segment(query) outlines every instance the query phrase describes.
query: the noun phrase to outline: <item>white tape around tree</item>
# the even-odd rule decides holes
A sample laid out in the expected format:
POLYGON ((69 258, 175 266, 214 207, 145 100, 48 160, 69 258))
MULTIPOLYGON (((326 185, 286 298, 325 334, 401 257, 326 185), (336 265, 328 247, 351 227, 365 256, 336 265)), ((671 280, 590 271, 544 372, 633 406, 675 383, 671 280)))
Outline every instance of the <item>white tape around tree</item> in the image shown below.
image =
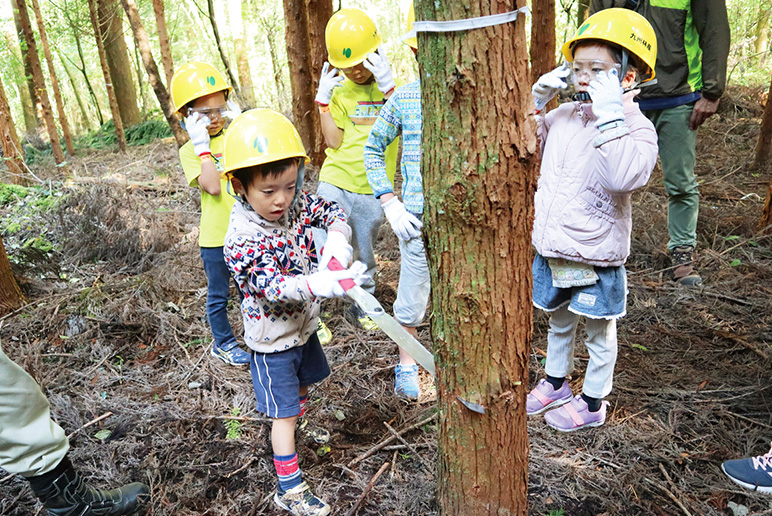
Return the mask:
POLYGON ((516 20, 519 13, 530 14, 530 8, 526 6, 510 12, 459 20, 437 21, 415 21, 412 30, 401 37, 403 40, 415 38, 418 32, 448 32, 463 31, 487 27, 509 23, 516 20))

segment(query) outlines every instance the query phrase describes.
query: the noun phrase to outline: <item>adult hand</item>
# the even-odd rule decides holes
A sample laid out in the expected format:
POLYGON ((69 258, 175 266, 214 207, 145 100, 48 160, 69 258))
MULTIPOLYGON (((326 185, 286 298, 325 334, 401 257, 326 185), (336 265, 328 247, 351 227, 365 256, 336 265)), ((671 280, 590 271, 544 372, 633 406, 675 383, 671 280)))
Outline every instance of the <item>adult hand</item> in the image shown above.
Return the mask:
POLYGON ((378 87, 382 93, 386 94, 396 87, 391 68, 384 48, 381 44, 375 53, 369 53, 363 62, 363 66, 373 73, 378 87))
POLYGON ((239 105, 233 100, 228 100, 226 104, 228 110, 224 112, 223 115, 224 116, 231 119, 231 120, 235 119, 239 115, 240 115, 242 111, 239 105))
POLYGON ((329 231, 327 235, 327 239, 322 252, 321 260, 318 267, 320 271, 327 269, 331 258, 335 258, 341 263, 344 268, 348 266, 351 261, 353 254, 353 249, 346 238, 344 234, 339 231, 329 231))
POLYGON ((364 273, 368 267, 361 262, 356 261, 346 270, 333 271, 328 269, 306 276, 307 284, 313 296, 327 298, 340 297, 345 295, 345 291, 340 284, 341 280, 352 279, 358 287, 368 278, 364 273))
POLYGON ((320 76, 319 85, 316 96, 315 101, 320 104, 325 106, 329 104, 331 100, 333 89, 340 86, 345 79, 345 77, 337 75, 339 71, 335 68, 331 68, 329 62, 325 62, 320 76))
POLYGON ((408 212, 400 200, 395 196, 387 202, 382 205, 385 214, 393 230, 399 239, 406 241, 420 236, 421 233, 422 223, 416 216, 408 212))
POLYGON ((621 120, 624 121, 623 97, 623 90, 616 70, 613 69, 607 73, 603 71, 599 72, 594 80, 589 83, 588 92, 592 100, 592 109, 597 118, 595 126, 601 128, 608 123, 621 120))
POLYGON ((714 114, 717 110, 719 103, 719 99, 711 100, 702 97, 695 103, 690 121, 690 128, 693 130, 697 130, 705 120, 714 114))
POLYGON ((209 118, 195 112, 184 119, 186 129, 193 145, 195 154, 199 156, 207 153, 211 154, 210 145, 210 136, 208 132, 207 127, 211 122, 209 118))
POLYGON ((567 65, 564 62, 562 65, 547 73, 541 76, 533 86, 532 91, 537 111, 542 111, 553 97, 556 95, 558 91, 567 89, 568 85, 565 80, 571 72, 567 65))

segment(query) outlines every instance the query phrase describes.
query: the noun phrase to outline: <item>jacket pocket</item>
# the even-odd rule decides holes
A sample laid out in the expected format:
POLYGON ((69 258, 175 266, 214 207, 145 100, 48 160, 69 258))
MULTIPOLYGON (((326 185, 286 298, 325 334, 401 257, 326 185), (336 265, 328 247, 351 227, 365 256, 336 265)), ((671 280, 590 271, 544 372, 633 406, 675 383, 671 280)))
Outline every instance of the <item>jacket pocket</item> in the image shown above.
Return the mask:
POLYGON ((617 212, 616 206, 608 194, 594 187, 588 187, 567 204, 560 218, 560 226, 563 231, 570 239, 583 246, 596 246, 602 243, 608 237, 615 225, 617 212))

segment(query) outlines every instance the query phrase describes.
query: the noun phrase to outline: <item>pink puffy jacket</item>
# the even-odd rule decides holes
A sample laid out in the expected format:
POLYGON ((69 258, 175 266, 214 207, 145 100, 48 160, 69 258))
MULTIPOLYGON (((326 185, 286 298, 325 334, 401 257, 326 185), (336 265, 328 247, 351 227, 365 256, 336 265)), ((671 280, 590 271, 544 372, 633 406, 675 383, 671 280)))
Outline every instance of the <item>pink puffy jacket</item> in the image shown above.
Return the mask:
POLYGON ((560 258, 603 267, 623 265, 629 255, 632 223, 631 210, 631 192, 646 184, 655 165, 658 153, 657 136, 653 125, 641 112, 630 93, 624 97, 625 121, 631 133, 594 148, 592 141, 599 133, 594 124, 596 118, 592 112, 591 104, 565 103, 547 114, 539 124, 539 134, 542 144, 542 163, 535 200, 535 219, 532 242, 539 254, 547 258, 560 258))

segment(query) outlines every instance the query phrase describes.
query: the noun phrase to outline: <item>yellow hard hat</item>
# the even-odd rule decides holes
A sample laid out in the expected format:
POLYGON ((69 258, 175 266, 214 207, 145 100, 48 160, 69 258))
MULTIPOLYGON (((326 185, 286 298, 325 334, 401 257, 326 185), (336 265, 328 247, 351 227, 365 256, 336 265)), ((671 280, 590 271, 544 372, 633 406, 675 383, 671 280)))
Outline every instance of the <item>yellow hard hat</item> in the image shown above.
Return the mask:
POLYGON ((302 157, 307 164, 310 160, 306 154, 301 138, 295 127, 284 115, 269 109, 252 109, 241 114, 232 121, 224 136, 223 165, 223 177, 230 177, 234 171, 244 168, 266 164, 294 157, 302 157))
MULTIPOLYGON (((407 28, 406 33, 410 33, 413 29, 415 19, 414 2, 411 2, 408 12, 407 21, 407 28)), ((418 43, 417 38, 418 37, 414 36, 410 38, 404 39, 405 43, 414 49, 418 50, 418 43)))
POLYGON ((215 67, 209 64, 200 62, 189 62, 180 67, 174 74, 171 81, 171 92, 174 111, 179 112, 181 108, 190 102, 201 97, 220 91, 226 91, 226 96, 232 89, 215 67))
POLYGON ((590 39, 606 41, 618 45, 638 57, 649 69, 641 72, 644 78, 643 82, 653 79, 655 75, 654 69, 657 55, 657 40, 653 27, 643 16, 631 10, 622 8, 611 8, 600 11, 587 19, 579 28, 576 34, 562 46, 562 52, 567 61, 572 62, 575 44, 580 41, 590 39))
POLYGON ((374 23, 366 13, 358 9, 348 8, 339 10, 328 21, 325 32, 325 39, 328 55, 328 60, 335 68, 350 68, 360 63, 366 59, 368 53, 374 52, 382 42, 381 38, 374 23))

